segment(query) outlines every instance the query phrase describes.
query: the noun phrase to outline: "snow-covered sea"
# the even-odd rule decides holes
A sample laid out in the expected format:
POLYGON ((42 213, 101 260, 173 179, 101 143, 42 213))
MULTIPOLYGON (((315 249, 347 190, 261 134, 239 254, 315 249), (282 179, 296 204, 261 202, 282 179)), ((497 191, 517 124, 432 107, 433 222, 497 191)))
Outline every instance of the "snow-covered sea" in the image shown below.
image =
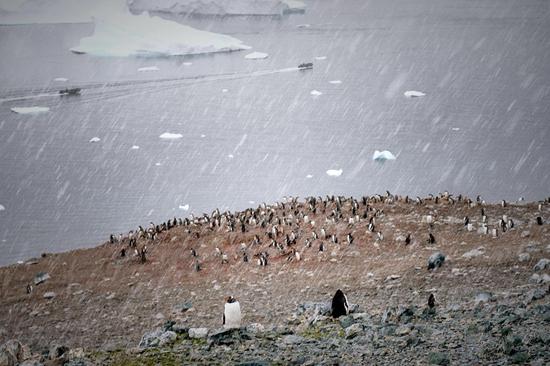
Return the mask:
POLYGON ((93 32, 93 24, 78 24, 0 26, 0 256, 0 265, 48 252, 97 245, 113 233, 125 232, 141 224, 220 209, 239 209, 292 196, 338 194, 358 196, 386 191, 414 196, 447 191, 482 196, 489 201, 526 199, 537 200, 550 195, 550 7, 548 1, 520 0, 440 0, 306 1, 306 13, 279 17, 188 18, 180 21, 195 28, 230 35, 253 47, 249 50, 208 56, 157 58, 100 58, 67 51, 93 32), (397 159, 383 162, 373 160, 374 150, 389 150, 397 159), (59 97, 58 90, 81 86, 83 95, 59 97), (15 113, 11 108, 46 107, 33 113, 15 113), (299 71, 295 67, 302 62, 314 62, 313 70, 299 71), (266 58, 246 59, 250 52, 268 53, 266 58))

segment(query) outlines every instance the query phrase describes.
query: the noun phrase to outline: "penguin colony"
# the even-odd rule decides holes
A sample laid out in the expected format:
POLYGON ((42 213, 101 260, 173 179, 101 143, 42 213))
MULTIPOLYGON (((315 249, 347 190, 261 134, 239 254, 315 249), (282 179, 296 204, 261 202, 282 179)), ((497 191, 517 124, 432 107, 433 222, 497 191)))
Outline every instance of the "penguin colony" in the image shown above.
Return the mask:
MULTIPOLYGON (((400 245, 406 246, 414 244, 429 246, 438 244, 434 221, 438 220, 437 209, 446 205, 461 206, 468 214, 462 219, 464 231, 476 231, 481 234, 490 235, 495 239, 515 227, 515 221, 508 215, 492 218, 486 211, 485 203, 479 195, 474 200, 462 195, 454 196, 448 192, 412 199, 407 196, 394 195, 387 191, 384 195, 364 196, 360 198, 336 196, 310 197, 300 200, 294 196, 270 205, 263 203, 256 208, 250 208, 240 212, 221 211, 217 208, 210 214, 185 218, 173 218, 160 224, 150 223, 147 228, 140 226, 126 234, 110 235, 109 243, 117 246, 116 257, 125 260, 131 260, 129 253, 134 253, 133 257, 137 263, 147 263, 149 257, 154 255, 154 245, 170 238, 169 231, 179 227, 178 236, 183 232, 184 238, 178 238, 177 244, 184 244, 189 253, 194 271, 198 272, 205 269, 205 260, 215 258, 217 263, 209 268, 214 270, 221 266, 239 263, 264 267, 272 263, 297 262, 329 252, 334 248, 369 245, 387 241, 386 237, 400 245), (428 211, 415 232, 405 233, 402 239, 394 240, 393 232, 386 227, 386 211, 397 205, 418 212, 428 211), (203 244, 211 234, 226 240, 213 248, 203 244)), ((534 225, 544 225, 543 206, 550 204, 550 197, 538 203, 538 210, 531 219, 534 225)), ((500 206, 509 209, 514 206, 503 200, 500 206)), ((441 261, 428 267, 432 269, 441 265, 441 261)))

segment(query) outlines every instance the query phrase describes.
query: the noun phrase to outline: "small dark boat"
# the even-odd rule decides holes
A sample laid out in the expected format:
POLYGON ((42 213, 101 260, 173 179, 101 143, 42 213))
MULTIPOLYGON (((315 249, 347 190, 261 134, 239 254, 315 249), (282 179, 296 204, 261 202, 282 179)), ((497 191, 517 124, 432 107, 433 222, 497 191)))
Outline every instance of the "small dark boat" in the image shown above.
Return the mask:
POLYGON ((300 69, 312 69, 313 67, 313 63, 302 63, 297 67, 300 69))
POLYGON ((60 90, 59 93, 62 96, 69 96, 80 95, 81 89, 82 88, 65 88, 67 89, 60 90))

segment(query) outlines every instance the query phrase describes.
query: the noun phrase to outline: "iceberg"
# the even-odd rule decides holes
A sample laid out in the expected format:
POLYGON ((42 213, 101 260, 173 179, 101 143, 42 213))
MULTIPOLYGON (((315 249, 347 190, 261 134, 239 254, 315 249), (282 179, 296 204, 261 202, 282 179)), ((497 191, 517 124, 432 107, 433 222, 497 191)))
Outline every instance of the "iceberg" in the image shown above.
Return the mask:
POLYGON ((340 80, 332 80, 328 82, 331 84, 340 84, 343 82, 340 80))
POLYGON ((133 150, 136 150, 140 148, 138 145, 134 145, 130 148, 133 150))
POLYGON ((342 169, 334 170, 336 169, 330 169, 326 171, 326 174, 329 176, 338 177, 342 175, 343 171, 342 169))
POLYGON ((189 211, 189 206, 190 208, 189 204, 184 204, 186 205, 179 205, 179 209, 187 211, 188 209, 189 211))
POLYGON ((426 95, 426 94, 420 91, 413 90, 409 90, 404 92, 404 96, 409 98, 418 97, 422 97, 426 95))
POLYGON ((4 211, 5 209, 5 205, 4 207, 1 203, 0 206, 0 211, 4 211))
POLYGON ((174 133, 166 132, 158 136, 162 139, 165 139, 170 140, 179 139, 183 137, 183 135, 178 133, 174 133))
POLYGON ((313 96, 319 96, 323 94, 323 93, 317 90, 313 90, 309 93, 313 96))
POLYGON ((32 106, 33 107, 15 107, 11 108, 11 111, 20 114, 35 114, 47 112, 50 110, 49 107, 32 106))
POLYGON ((149 0, 128 0, 128 8, 134 13, 141 13, 145 11, 160 13, 183 14, 191 14, 199 16, 245 16, 250 15, 279 16, 285 13, 294 12, 303 12, 305 9, 305 3, 295 0, 233 0, 229 1, 225 0, 157 0, 153 1, 149 0))
POLYGON ((305 176, 307 177, 305 178, 309 179, 313 178, 313 175, 309 174, 305 176))
POLYGON ((387 160, 395 160, 396 158, 390 151, 386 150, 382 151, 376 150, 375 151, 373 155, 373 160, 379 162, 384 162, 387 160))
POLYGON ((100 142, 102 140, 98 137, 94 137, 90 139, 89 142, 92 143, 100 142))
POLYGON ((139 15, 131 14, 123 0, 113 0, 97 11, 94 20, 95 27, 93 35, 81 39, 79 45, 71 48, 72 52, 79 54, 89 54, 97 56, 125 57, 132 56, 147 56, 151 57, 193 55, 242 50, 251 48, 237 39, 229 36, 200 30, 155 16, 150 16, 146 13, 139 15))
POLYGON ((150 66, 148 67, 144 67, 138 68, 138 72, 146 72, 155 71, 159 71, 159 68, 156 66, 150 66))
POLYGON ((268 55, 267 53, 259 52, 253 52, 251 53, 246 55, 245 58, 248 59, 264 59, 268 57, 268 55))

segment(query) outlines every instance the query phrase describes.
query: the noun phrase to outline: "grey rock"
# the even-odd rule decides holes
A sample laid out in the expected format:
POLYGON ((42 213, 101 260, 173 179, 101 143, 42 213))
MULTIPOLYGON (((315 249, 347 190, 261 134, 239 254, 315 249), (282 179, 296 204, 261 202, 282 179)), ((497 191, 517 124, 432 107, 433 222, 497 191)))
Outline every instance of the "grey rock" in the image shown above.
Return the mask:
POLYGON ((448 365, 450 362, 449 358, 446 353, 440 352, 433 352, 428 355, 428 362, 429 364, 442 365, 448 365))
POLYGON ((198 339, 202 338, 206 338, 208 334, 208 328, 190 328, 188 332, 190 338, 198 339))
POLYGON ((186 312, 191 309, 193 308, 192 302, 186 302, 178 305, 176 305, 176 309, 181 312, 186 312))
POLYGON ((518 260, 521 262, 529 261, 531 257, 529 253, 520 253, 518 256, 518 260))
POLYGON ((441 267, 445 260, 445 256, 444 254, 440 252, 436 252, 431 255, 428 259, 428 270, 435 269, 441 267))
POLYGON ((529 279, 529 283, 536 284, 542 283, 543 281, 543 277, 538 274, 534 273, 529 279))
POLYGON ((265 330, 264 326, 262 324, 258 323, 251 323, 246 326, 246 331, 252 334, 254 334, 263 333, 265 330))
POLYGON ((6 349, 2 349, 1 351, 0 349, 0 366, 15 366, 18 362, 16 356, 10 351, 6 349))
POLYGON ((181 334, 188 333, 189 329, 189 327, 183 324, 179 323, 176 323, 172 325, 171 330, 177 333, 177 334, 181 334))
POLYGON ((550 260, 546 258, 542 258, 544 259, 540 259, 534 267, 534 270, 537 271, 541 271, 546 269, 547 267, 550 268, 550 260))
POLYGON ((476 304, 476 305, 482 303, 486 303, 492 299, 492 294, 488 292, 482 292, 478 294, 477 294, 474 300, 476 304))
POLYGON ((49 359, 52 360, 67 359, 68 357, 69 352, 69 348, 65 346, 57 344, 54 344, 50 346, 49 351, 49 359))
POLYGON ((403 336, 408 335, 412 330, 412 326, 408 324, 404 325, 402 325, 396 328, 395 331, 395 335, 400 337, 403 336))
POLYGON ((29 353, 27 348, 26 350, 20 341, 14 340, 9 340, 3 344, 0 348, 0 352, 5 351, 9 352, 10 353, 14 356, 16 361, 20 362, 26 358, 30 357, 30 351, 29 353))
POLYGON ((346 339, 350 339, 354 338, 363 333, 363 329, 364 330, 362 325, 358 323, 355 323, 346 328, 345 329, 345 337, 346 339))
POLYGON ((39 272, 35 275, 34 280, 34 284, 37 285, 38 285, 44 282, 49 279, 50 279, 50 277, 49 273, 45 272, 39 272))
POLYGON ((525 238, 529 237, 531 233, 530 232, 529 230, 525 230, 521 232, 520 236, 521 238, 525 238))
POLYGON ((539 288, 530 290, 527 294, 526 293, 525 302, 528 304, 532 302, 533 301, 541 299, 545 297, 546 295, 546 290, 539 288))
POLYGON ((47 299, 54 299, 52 298, 56 297, 56 293, 52 291, 48 292, 47 292, 43 294, 43 297, 47 299))
POLYGON ((342 328, 347 328, 356 322, 352 315, 348 315, 346 316, 341 316, 338 320, 342 328))
POLYGON ((303 337, 292 334, 288 334, 290 335, 286 335, 282 338, 282 342, 285 344, 299 344, 303 343, 305 339, 303 337))
MULTIPOLYGON (((37 360, 26 360, 19 364, 19 366, 43 366, 45 365, 37 360)), ((92 364, 90 363, 81 365, 79 364, 73 364, 72 361, 68 363, 63 364, 65 365, 63 366, 87 366, 92 364)))
POLYGON ((158 346, 160 341, 159 337, 162 335, 163 331, 162 329, 156 329, 156 330, 149 332, 145 333, 142 337, 139 343, 139 348, 143 348, 142 349, 146 348, 157 347, 158 346))
POLYGON ((159 340, 159 346, 163 347, 162 346, 173 343, 177 338, 177 336, 176 332, 172 331, 166 331, 160 335, 159 340))

